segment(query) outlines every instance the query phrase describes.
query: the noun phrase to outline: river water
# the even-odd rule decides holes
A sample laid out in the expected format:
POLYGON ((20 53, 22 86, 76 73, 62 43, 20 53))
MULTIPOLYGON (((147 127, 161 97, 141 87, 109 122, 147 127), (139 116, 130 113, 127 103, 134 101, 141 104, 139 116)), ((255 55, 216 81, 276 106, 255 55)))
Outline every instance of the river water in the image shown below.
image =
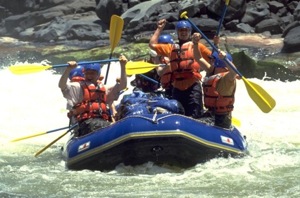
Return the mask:
MULTIPOLYGON (((274 97, 277 103, 276 107, 269 113, 263 113, 250 98, 242 80, 238 81, 234 116, 242 122, 239 130, 247 137, 250 155, 240 159, 228 159, 218 158, 186 170, 174 169, 167 167, 157 167, 150 162, 136 167, 120 165, 114 170, 109 172, 91 171, 87 170, 79 171, 72 171, 67 169, 59 151, 68 137, 64 137, 36 158, 34 154, 62 134, 64 130, 17 142, 10 142, 12 139, 67 126, 68 122, 65 109, 66 102, 58 88, 58 83, 60 76, 52 71, 44 71, 39 73, 23 75, 14 75, 6 68, 0 68, 0 84, 2 109, 0 115, 0 197, 66 198, 73 197, 83 198, 88 197, 144 197, 148 198, 167 197, 192 198, 201 197, 205 198, 212 197, 269 197, 296 198, 300 197, 300 132, 298 124, 300 113, 299 97, 300 93, 300 81, 289 82, 271 81, 264 81, 260 79, 247 79, 258 84, 274 97)), ((116 65, 112 64, 110 75, 115 74, 116 65)))

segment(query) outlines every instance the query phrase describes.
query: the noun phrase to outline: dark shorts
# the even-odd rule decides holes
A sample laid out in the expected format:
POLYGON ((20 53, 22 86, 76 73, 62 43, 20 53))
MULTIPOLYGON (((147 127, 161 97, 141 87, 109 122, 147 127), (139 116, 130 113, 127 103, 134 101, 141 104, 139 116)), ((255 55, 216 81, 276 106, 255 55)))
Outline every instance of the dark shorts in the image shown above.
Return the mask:
POLYGON ((231 127, 231 114, 226 114, 222 115, 215 115, 215 126, 218 126, 224 128, 230 129, 231 127))
POLYGON ((223 128, 230 129, 232 125, 232 118, 231 113, 225 114, 220 114, 222 115, 217 114, 213 114, 211 111, 207 111, 202 115, 201 119, 203 122, 211 124, 211 122, 212 121, 214 125, 223 128), (211 120, 210 123, 209 120, 211 120))
POLYGON ((172 98, 175 99, 181 103, 184 108, 186 117, 187 116, 190 116, 194 118, 200 118, 203 112, 203 108, 202 91, 202 86, 200 82, 201 81, 194 83, 191 87, 184 91, 174 88, 173 87, 172 98))

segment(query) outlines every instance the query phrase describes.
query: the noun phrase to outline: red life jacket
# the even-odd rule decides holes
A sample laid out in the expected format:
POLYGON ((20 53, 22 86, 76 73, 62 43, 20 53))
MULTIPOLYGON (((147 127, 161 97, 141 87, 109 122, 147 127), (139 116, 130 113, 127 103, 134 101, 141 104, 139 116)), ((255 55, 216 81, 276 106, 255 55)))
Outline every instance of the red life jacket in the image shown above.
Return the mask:
POLYGON ((74 106, 72 112, 75 117, 78 121, 82 121, 91 118, 102 118, 106 120, 110 119, 109 118, 108 113, 106 106, 106 90, 103 84, 99 81, 96 87, 93 83, 87 84, 85 81, 81 81, 80 84, 83 90, 83 98, 82 102, 79 103, 74 106))
POLYGON ((216 89, 217 83, 221 77, 222 77, 228 72, 223 72, 211 76, 204 80, 203 84, 204 98, 204 103, 205 107, 212 111, 213 111, 217 114, 224 114, 233 111, 234 105, 233 107, 234 101, 234 91, 232 95, 228 96, 220 96, 216 89))
POLYGON ((193 51, 193 43, 191 42, 186 42, 180 48, 178 44, 173 44, 173 49, 171 53, 171 60, 170 62, 172 74, 172 81, 174 81, 173 86, 181 90, 184 90, 188 88, 192 85, 197 81, 201 80, 202 77, 200 73, 200 65, 194 60, 193 51))

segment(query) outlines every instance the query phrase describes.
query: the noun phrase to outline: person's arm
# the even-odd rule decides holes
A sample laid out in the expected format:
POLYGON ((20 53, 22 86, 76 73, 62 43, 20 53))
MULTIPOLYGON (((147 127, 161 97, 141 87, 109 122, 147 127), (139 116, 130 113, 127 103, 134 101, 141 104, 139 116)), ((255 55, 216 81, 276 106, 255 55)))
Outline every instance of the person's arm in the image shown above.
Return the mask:
POLYGON ((219 48, 220 38, 218 35, 215 35, 213 39, 214 45, 217 47, 215 48, 219 48))
POLYGON ((118 84, 119 84, 119 88, 118 93, 122 90, 126 88, 127 86, 127 77, 125 68, 128 61, 126 57, 123 55, 121 55, 119 59, 121 68, 121 73, 120 80, 118 84))
POLYGON ((71 71, 73 69, 77 67, 77 63, 75 61, 71 61, 67 63, 69 64, 69 65, 64 72, 59 81, 58 87, 59 85, 59 87, 62 91, 66 89, 67 85, 68 78, 71 71))
POLYGON ((166 71, 170 71, 170 65, 169 64, 165 66, 160 66, 156 68, 156 70, 157 74, 161 77, 165 72, 166 74, 166 71))
POLYGON ((211 67, 210 63, 209 63, 203 58, 200 47, 199 48, 199 44, 201 36, 199 33, 194 33, 192 36, 193 48, 193 52, 194 58, 198 64, 200 64, 203 69, 207 72, 210 72, 211 67))
MULTIPOLYGON (((217 84, 216 88, 218 93, 223 96, 230 96, 234 93, 236 85, 236 75, 237 75, 231 67, 226 63, 227 67, 229 71, 222 77, 220 79, 217 84)), ((226 52, 222 51, 219 51, 219 56, 222 60, 223 59, 226 57, 226 52)), ((233 63, 231 62, 233 67, 235 67, 233 63)))
POLYGON ((170 64, 170 59, 167 57, 163 57, 163 58, 160 62, 163 64, 167 64, 164 66, 160 66, 156 68, 157 73, 160 77, 165 73, 168 71, 171 71, 170 64))
MULTIPOLYGON (((237 75, 235 71, 231 68, 231 65, 230 67, 226 61, 226 63, 227 67, 229 71, 229 72, 225 77, 225 79, 232 81, 234 81, 236 79, 236 75, 237 75)), ((219 51, 219 56, 222 60, 223 59, 226 57, 226 52, 223 51, 219 51)), ((234 68, 236 66, 231 62, 231 64, 234 68)))
POLYGON ((151 49, 155 49, 154 48, 153 44, 157 44, 158 43, 158 39, 165 26, 167 22, 166 19, 162 19, 158 21, 157 24, 157 28, 150 40, 149 42, 149 46, 151 49))
POLYGON ((120 82, 115 84, 114 86, 108 87, 107 88, 107 104, 111 105, 113 102, 113 101, 118 99, 120 91, 125 89, 127 86, 127 77, 125 69, 126 63, 128 62, 127 58, 123 55, 121 55, 119 59, 120 64, 121 68, 121 71, 120 82))

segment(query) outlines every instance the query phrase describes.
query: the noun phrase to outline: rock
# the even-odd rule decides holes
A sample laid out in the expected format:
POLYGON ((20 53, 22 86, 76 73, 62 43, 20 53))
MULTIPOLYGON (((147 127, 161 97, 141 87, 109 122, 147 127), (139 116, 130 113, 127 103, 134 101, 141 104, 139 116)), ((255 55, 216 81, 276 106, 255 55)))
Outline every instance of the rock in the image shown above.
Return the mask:
POLYGON ((268 7, 267 3, 263 3, 259 1, 250 1, 247 5, 246 13, 244 15, 241 20, 241 22, 249 25, 253 27, 258 23, 267 17, 270 13, 269 7, 268 7))
POLYGON ((255 33, 261 33, 267 31, 268 31, 272 34, 281 34, 282 32, 281 26, 280 26, 279 22, 275 19, 265 19, 258 23, 255 27, 255 33))
POLYGON ((298 26, 293 28, 287 33, 287 34, 284 38, 284 45, 282 49, 282 52, 289 53, 296 52, 300 51, 300 26, 298 26))
MULTIPOLYGON (((139 42, 149 39, 148 32, 155 31, 157 19, 164 18, 169 22, 165 28, 166 32, 174 31, 175 22, 179 20, 179 13, 187 11, 190 18, 203 31, 210 36, 215 32, 220 18, 225 5, 223 0, 211 0, 201 1, 187 0, 181 1, 177 0, 154 0, 150 1, 140 0, 129 0, 131 1, 119 0, 112 1, 106 0, 45 0, 41 1, 31 0, 27 0, 22 4, 16 7, 18 0, 14 0, 8 1, 0 0, 1 4, 0 11, 2 11, 0 15, 0 33, 4 36, 8 36, 23 40, 34 42, 44 42, 50 40, 54 42, 58 41, 67 43, 73 39, 94 43, 106 37, 104 34, 108 32, 110 18, 113 14, 120 15, 124 18, 125 23, 123 37, 128 42, 134 42, 135 38, 139 38, 139 42), (142 39, 141 35, 148 35, 142 39)), ((268 31, 273 35, 282 34, 284 38, 292 28, 289 24, 299 21, 300 15, 300 3, 296 1, 284 0, 285 1, 245 0, 231 0, 228 6, 224 21, 222 27, 223 31, 247 33, 262 33, 268 31)), ((284 45, 287 50, 291 44, 299 45, 288 37, 284 45)))
MULTIPOLYGON (((125 24, 120 44, 124 47, 133 43, 147 43, 156 28, 156 24, 159 19, 164 18, 168 21, 163 33, 171 33, 176 40, 175 24, 180 19, 179 14, 186 10, 191 21, 210 38, 215 34, 225 5, 223 0, 154 0, 150 1, 144 0, 47 0, 40 1, 27 0, 20 4, 18 0, 0 0, 0 36, 15 38, 9 42, 0 39, 1 44, 4 48, 8 46, 17 47, 19 51, 29 43, 34 46, 43 46, 51 48, 55 46, 71 46, 77 49, 95 48, 101 46, 109 46, 109 29, 111 16, 115 14, 123 17, 125 24)), ((230 0, 220 34, 223 41, 226 45, 233 46, 253 48, 260 50, 266 50, 272 53, 292 53, 300 51, 300 30, 300 2, 295 0, 278 0, 274 1, 262 0, 230 0)), ((33 53, 36 57, 42 57, 38 48, 32 53, 22 53, 22 58, 33 53)), ((16 53, 12 55, 21 58, 15 51, 3 50, 2 52, 16 53)), ((63 60, 57 57, 57 61, 63 60)), ((132 50, 126 49, 127 53, 132 50)))
POLYGON ((110 17, 115 14, 116 15, 120 16, 124 11, 123 4, 122 5, 122 0, 113 0, 115 1, 109 0, 100 0, 96 5, 96 13, 99 18, 102 21, 106 24, 109 25, 110 21, 110 17))

